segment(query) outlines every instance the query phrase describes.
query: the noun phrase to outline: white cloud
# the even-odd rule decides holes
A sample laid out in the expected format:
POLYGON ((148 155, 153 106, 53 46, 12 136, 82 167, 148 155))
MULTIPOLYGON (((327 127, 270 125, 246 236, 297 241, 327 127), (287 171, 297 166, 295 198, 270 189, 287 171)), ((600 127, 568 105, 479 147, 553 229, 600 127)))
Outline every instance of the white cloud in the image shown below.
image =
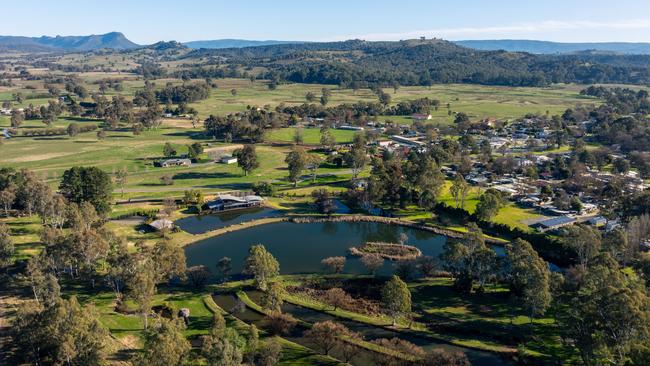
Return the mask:
POLYGON ((552 20, 537 22, 531 22, 500 26, 468 27, 428 29, 403 32, 375 33, 337 37, 336 40, 348 39, 381 40, 395 40, 416 38, 423 36, 430 38, 434 37, 455 40, 466 39, 519 38, 530 37, 540 39, 548 39, 553 38, 558 39, 579 41, 581 37, 585 41, 589 39, 603 41, 602 37, 616 37, 622 35, 630 41, 650 41, 650 33, 644 33, 638 34, 633 31, 650 31, 650 19, 630 20, 606 22, 584 21, 558 21, 552 20))

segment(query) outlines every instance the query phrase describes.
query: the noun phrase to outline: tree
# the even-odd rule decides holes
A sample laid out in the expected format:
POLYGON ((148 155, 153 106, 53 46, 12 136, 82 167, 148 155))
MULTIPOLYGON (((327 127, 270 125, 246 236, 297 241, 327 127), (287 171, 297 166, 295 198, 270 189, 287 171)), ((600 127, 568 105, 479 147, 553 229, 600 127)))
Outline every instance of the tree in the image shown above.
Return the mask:
POLYGON ((325 293, 325 302, 333 306, 335 312, 339 308, 346 305, 351 303, 353 300, 343 289, 336 287, 328 289, 325 293))
POLYGON ((129 289, 129 294, 134 300, 138 306, 138 310, 144 321, 144 328, 148 329, 148 318, 151 308, 154 296, 156 292, 156 283, 155 279, 156 275, 152 262, 147 261, 138 267, 138 268, 127 281, 127 285, 129 289))
POLYGON ((246 176, 255 169, 259 167, 259 163, 258 158, 254 144, 246 144, 243 148, 235 150, 233 154, 234 157, 237 158, 237 163, 239 167, 243 170, 246 176))
POLYGON ((306 167, 308 159, 307 154, 303 149, 299 148, 295 148, 286 155, 285 162, 287 163, 289 172, 289 180, 294 183, 294 187, 296 187, 299 179, 303 171, 306 167))
POLYGON ((335 205, 332 197, 327 189, 319 189, 312 191, 312 197, 314 198, 314 202, 319 213, 329 215, 336 211, 336 205, 335 205))
POLYGON ((606 364, 619 365, 629 364, 631 349, 647 346, 647 336, 650 329, 650 300, 645 286, 637 279, 626 276, 619 266, 608 254, 595 258, 580 278, 574 283, 566 288, 563 294, 564 302, 559 318, 559 324, 564 339, 579 350, 584 365, 602 365, 606 364))
POLYGON ((13 262, 13 257, 15 250, 14 245, 11 239, 9 227, 5 224, 0 222, 0 269, 9 267, 13 262))
POLYGON ((201 353, 206 360, 208 365, 213 366, 237 366, 241 365, 243 358, 243 351, 245 347, 245 339, 233 328, 227 328, 225 320, 221 314, 215 313, 213 320, 212 326, 208 335, 202 337, 201 353))
POLYGON ((77 123, 70 123, 67 128, 67 134, 71 137, 73 138, 74 137, 79 133, 79 127, 77 123))
POLYGON ((64 172, 62 180, 59 187, 61 193, 68 201, 80 204, 85 201, 91 203, 99 214, 107 214, 110 210, 109 202, 110 202, 112 191, 112 184, 110 178, 107 173, 96 167, 72 167, 64 172))
POLYGON ((350 332, 348 328, 341 324, 329 321, 320 322, 314 323, 312 327, 305 332, 305 337, 309 339, 315 346, 318 349, 325 355, 329 355, 332 350, 339 344, 340 340, 339 338, 344 336, 350 332))
POLYGON ((231 92, 231 94, 233 97, 237 95, 238 91, 237 93, 237 89, 232 88, 230 92, 231 92))
POLYGON ((406 283, 401 280, 398 276, 393 275, 389 281, 384 286, 381 291, 382 303, 385 308, 393 318, 393 325, 396 325, 397 317, 400 315, 406 314, 411 312, 411 294, 406 283))
POLYGON ((253 276, 256 287, 262 291, 266 291, 269 285, 269 281, 279 274, 279 264, 272 254, 268 252, 264 246, 261 244, 250 246, 248 257, 246 259, 243 273, 249 275, 253 276))
POLYGON ((470 189, 470 187, 467 183, 464 178, 461 174, 457 173, 452 184, 450 188, 450 192, 455 202, 456 208, 464 209, 465 204, 465 200, 470 189))
POLYGON ((368 161, 367 154, 365 136, 361 133, 356 133, 353 139, 353 145, 351 149, 344 157, 346 164, 352 169, 353 179, 356 179, 360 173, 366 165, 368 161))
POLYGON ((384 260, 380 255, 376 254, 364 254, 361 258, 362 263, 368 270, 372 275, 375 275, 378 269, 382 267, 384 264, 384 260))
POLYGON ((601 238, 598 231, 588 226, 582 225, 573 225, 563 229, 562 234, 562 241, 576 253, 579 263, 584 267, 588 266, 589 261, 597 255, 601 247, 601 238))
POLYGON ((542 259, 538 255, 530 243, 518 238, 513 243, 506 246, 507 269, 507 275, 512 292, 523 301, 524 305, 529 311, 531 322, 534 316, 543 315, 546 310, 549 306, 551 301, 550 278, 550 272, 548 268, 548 264, 542 259))
POLYGON ((462 352, 458 352, 448 351, 442 348, 435 348, 428 352, 422 361, 420 366, 472 366, 466 354, 462 352))
POLYGON ((443 247, 443 252, 440 256, 445 270, 449 271, 454 279, 454 286, 456 290, 463 292, 471 292, 475 280, 479 281, 479 290, 491 278, 495 276, 496 258, 496 254, 493 250, 486 246, 482 231, 473 223, 468 224, 468 232, 464 241, 447 241, 443 247))
POLYGON ((316 95, 312 92, 307 92, 305 96, 306 101, 309 103, 313 103, 316 99, 316 95))
POLYGON ((232 269, 232 259, 229 257, 223 257, 218 260, 217 264, 217 268, 221 276, 223 282, 224 280, 224 283, 227 279, 229 274, 232 269))
POLYGON ((141 366, 159 366, 182 365, 189 356, 191 346, 183 334, 184 324, 178 319, 174 319, 168 320, 161 317, 158 323, 144 332, 143 339, 144 344, 142 353, 136 359, 135 364, 141 366))
POLYGON ((207 266, 203 265, 199 265, 197 266, 193 266, 186 269, 186 275, 191 285, 196 288, 203 288, 212 275, 211 271, 209 270, 207 266))
POLYGON ((264 345, 260 349, 258 353, 257 362, 254 364, 257 366, 274 366, 280 363, 280 359, 282 347, 274 338, 270 340, 266 341, 264 345))
POLYGON ((155 266, 155 282, 169 281, 175 278, 183 278, 186 273, 186 260, 185 253, 182 247, 173 241, 168 239, 164 239, 155 243, 152 248, 148 249, 144 254, 148 255, 155 266))
POLYGON ((164 157, 169 158, 173 157, 177 155, 177 151, 171 143, 167 142, 166 142, 163 148, 163 155, 164 157))
POLYGON ((460 112, 456 114, 454 121, 455 124, 461 124, 469 122, 469 118, 467 114, 463 112, 460 112))
POLYGON ((329 96, 323 95, 320 98, 320 103, 322 106, 326 106, 329 102, 329 96))
POLYGON ((9 211, 12 206, 16 200, 16 186, 12 185, 0 191, 0 204, 4 208, 5 217, 9 217, 9 211))
POLYGON ((276 335, 284 335, 290 333, 295 327, 299 321, 290 314, 283 313, 277 312, 273 312, 267 316, 266 321, 270 330, 271 334, 276 335))
POLYGON ((24 120, 24 113, 16 109, 11 110, 11 117, 10 121, 12 129, 13 128, 19 128, 22 124, 24 120))
POLYGON ((630 169, 630 164, 628 160, 622 158, 618 158, 614 160, 613 165, 613 171, 620 174, 626 174, 630 169))
POLYGON ((34 302, 28 302, 19 308, 12 327, 15 333, 13 339, 17 350, 16 355, 30 364, 75 365, 98 365, 106 362, 106 346, 109 340, 109 333, 101 324, 98 319, 96 310, 91 305, 81 306, 74 296, 68 300, 58 299, 51 305, 45 307, 34 302))
POLYGON ((476 207, 475 214, 479 219, 485 221, 489 221, 496 216, 499 210, 503 205, 503 200, 498 192, 493 192, 493 190, 489 190, 480 196, 480 197, 476 207))
POLYGON ((198 159, 203 152, 204 151, 203 147, 200 143, 196 142, 192 144, 187 146, 188 150, 188 158, 193 159, 198 159))
POLYGON ((384 106, 388 106, 390 104, 391 100, 391 95, 383 91, 380 91, 378 94, 378 98, 380 103, 384 106))
POLYGON ((302 128, 300 127, 296 128, 294 130, 293 142, 297 145, 302 145, 304 142, 304 132, 302 128))
POLYGON ((336 140, 329 127, 323 126, 320 131, 320 143, 323 147, 329 149, 327 150, 332 150, 336 144, 336 140))
POLYGON ((339 274, 343 272, 346 262, 346 258, 342 256, 338 256, 334 257, 330 257, 324 258, 320 263, 331 273, 339 274))
POLYGON ((120 187, 121 191, 121 196, 124 196, 124 186, 126 185, 128 177, 128 170, 124 167, 122 167, 116 172, 115 177, 115 183, 120 187))
POLYGON ((281 312, 281 307, 283 303, 283 298, 285 295, 285 290, 282 282, 278 281, 273 281, 268 285, 268 289, 263 293, 261 300, 261 305, 263 309, 268 311, 275 312, 281 312))

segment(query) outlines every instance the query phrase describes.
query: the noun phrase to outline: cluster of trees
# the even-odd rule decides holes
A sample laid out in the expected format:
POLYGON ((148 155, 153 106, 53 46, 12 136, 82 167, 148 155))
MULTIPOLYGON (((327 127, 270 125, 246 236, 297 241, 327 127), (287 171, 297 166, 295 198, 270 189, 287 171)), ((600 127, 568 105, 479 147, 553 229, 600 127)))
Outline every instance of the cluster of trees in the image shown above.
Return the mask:
POLYGON ((204 128, 207 135, 217 139, 222 139, 227 142, 238 141, 248 141, 252 143, 262 142, 264 138, 264 129, 279 127, 284 124, 279 113, 262 109, 251 108, 244 112, 234 114, 230 114, 224 117, 220 116, 210 115, 204 122, 204 128))
MULTIPOLYGON (((294 106, 279 105, 276 109, 278 112, 299 117, 310 117, 330 119, 343 121, 347 123, 356 123, 370 117, 382 115, 407 116, 416 113, 428 114, 432 108, 438 108, 440 102, 434 99, 424 98, 400 102, 393 106, 389 106, 390 102, 390 94, 387 94, 380 89, 377 94, 383 97, 383 101, 377 102, 359 102, 351 104, 342 104, 328 107, 322 103, 323 100, 321 96, 321 105, 310 103, 294 106)), ((308 102, 313 101, 316 97, 312 94, 308 93, 306 97, 308 102)))
POLYGON ((392 154, 385 154, 380 158, 373 158, 371 174, 368 184, 367 192, 369 201, 380 202, 393 208, 402 207, 410 203, 414 203, 423 208, 432 208, 436 201, 444 183, 444 178, 435 159, 427 153, 413 151, 404 159, 392 154))
POLYGON ((175 104, 190 103, 205 99, 209 96, 211 88, 209 84, 205 82, 201 82, 199 83, 189 83, 181 85, 174 85, 170 83, 165 86, 165 88, 155 91, 155 93, 157 100, 164 104, 174 103, 175 104))

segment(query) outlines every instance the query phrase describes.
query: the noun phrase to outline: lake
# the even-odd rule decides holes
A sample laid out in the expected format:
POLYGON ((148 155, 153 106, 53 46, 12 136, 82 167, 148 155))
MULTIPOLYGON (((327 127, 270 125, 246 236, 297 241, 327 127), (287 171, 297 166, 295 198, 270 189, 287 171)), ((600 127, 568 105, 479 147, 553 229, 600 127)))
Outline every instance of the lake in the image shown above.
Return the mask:
MULTIPOLYGON (((301 223, 282 222, 262 225, 231 232, 203 240, 186 247, 185 251, 188 266, 204 264, 214 271, 218 260, 225 256, 232 258, 233 273, 240 273, 250 245, 263 244, 279 261, 282 274, 293 274, 322 272, 321 259, 332 256, 347 256, 349 247, 360 245, 368 241, 398 242, 401 233, 405 233, 408 237, 406 244, 412 245, 420 249, 424 255, 438 257, 447 238, 431 232, 389 224, 370 222, 331 222, 301 223)), ((367 273, 358 257, 348 257, 345 268, 345 273, 367 273)), ((379 274, 391 274, 394 262, 386 261, 383 268, 379 270, 379 274)), ((503 253, 502 247, 494 247, 498 253, 503 253)))
POLYGON ((259 219, 276 216, 281 216, 283 212, 269 208, 251 208, 247 209, 234 210, 215 214, 203 215, 197 215, 191 216, 177 220, 175 223, 179 228, 191 234, 201 234, 205 232, 222 228, 228 226, 259 219))

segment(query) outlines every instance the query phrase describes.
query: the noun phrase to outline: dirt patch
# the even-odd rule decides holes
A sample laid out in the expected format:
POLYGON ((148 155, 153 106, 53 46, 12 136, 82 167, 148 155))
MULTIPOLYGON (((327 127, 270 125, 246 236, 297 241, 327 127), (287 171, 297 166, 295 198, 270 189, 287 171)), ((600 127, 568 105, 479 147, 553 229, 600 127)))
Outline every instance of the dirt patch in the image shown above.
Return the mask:
MULTIPOLYGON (((176 119, 170 118, 172 119, 163 119, 163 125, 178 128, 185 128, 189 129, 194 128, 190 119, 186 119, 180 118, 176 119)), ((195 124, 198 126, 199 128, 201 124, 200 122, 195 124)))
POLYGON ((215 147, 211 147, 204 150, 208 154, 212 152, 221 153, 231 153, 235 150, 238 149, 243 148, 243 144, 236 144, 232 145, 215 147))
POLYGON ((69 155, 78 154, 76 152, 72 152, 68 153, 51 153, 23 156, 11 159, 7 159, 6 162, 28 162, 46 160, 65 156, 69 155))

